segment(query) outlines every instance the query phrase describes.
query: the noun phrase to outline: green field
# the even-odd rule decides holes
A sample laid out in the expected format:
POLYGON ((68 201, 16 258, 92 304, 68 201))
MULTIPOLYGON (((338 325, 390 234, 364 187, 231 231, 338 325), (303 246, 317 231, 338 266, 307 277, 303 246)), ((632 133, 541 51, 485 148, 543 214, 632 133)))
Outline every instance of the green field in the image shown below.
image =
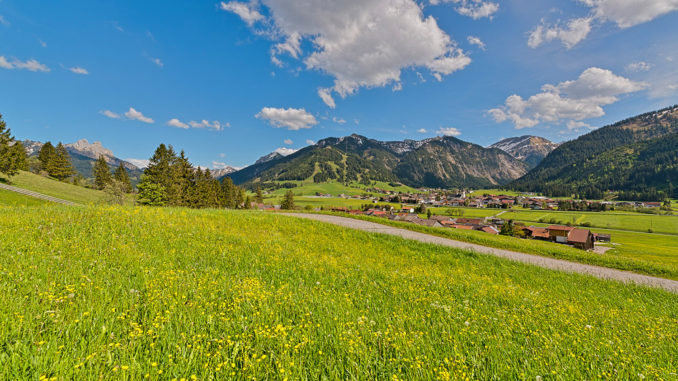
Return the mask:
POLYGON ((0 189, 0 206, 37 206, 49 203, 49 201, 42 200, 2 189, 0 189))
POLYGON ((492 257, 266 213, 173 209, 50 206, 35 208, 0 208, 0 327, 0 379, 92 379, 96 378, 205 379, 244 378, 267 379, 525 379, 672 378, 678 368, 678 296, 667 292, 537 268, 492 257))
POLYGON ((569 222, 573 225, 580 225, 588 223, 593 227, 608 229, 615 229, 646 232, 650 229, 655 232, 673 234, 678 234, 678 216, 657 215, 637 213, 601 212, 574 212, 540 211, 514 210, 501 215, 502 219, 511 219, 523 221, 551 223, 551 221, 564 224, 569 222))
POLYGON ((297 187, 288 189, 286 188, 277 189, 271 194, 281 196, 290 189, 296 195, 300 195, 304 196, 313 195, 317 193, 329 194, 336 196, 341 194, 350 195, 360 195, 365 194, 367 188, 378 188, 389 191, 419 193, 422 191, 403 185, 394 187, 385 182, 376 182, 376 185, 367 186, 357 183, 353 183, 348 186, 338 182, 315 183, 311 181, 288 181, 297 185, 297 187))
MULTIPOLYGON (((479 231, 427 227, 405 222, 393 221, 383 218, 367 216, 351 216, 340 212, 340 216, 355 218, 439 236, 456 240, 473 243, 485 246, 550 257, 640 273, 678 280, 678 236, 631 232, 609 231, 601 229, 593 229, 594 232, 608 233, 612 234, 612 242, 619 244, 604 254, 600 254, 577 249, 564 245, 545 241, 520 239, 520 238, 489 234, 479 231)), ((546 226, 535 222, 534 226, 546 226)))
MULTIPOLYGON (((48 178, 28 172, 22 171, 17 175, 12 177, 10 185, 26 189, 54 197, 73 202, 83 204, 96 204, 108 202, 108 195, 101 191, 78 186, 48 178)), ((133 201, 133 198, 130 194, 127 198, 130 205, 133 201)), ((7 181, 6 177, 0 177, 5 182, 7 181)))

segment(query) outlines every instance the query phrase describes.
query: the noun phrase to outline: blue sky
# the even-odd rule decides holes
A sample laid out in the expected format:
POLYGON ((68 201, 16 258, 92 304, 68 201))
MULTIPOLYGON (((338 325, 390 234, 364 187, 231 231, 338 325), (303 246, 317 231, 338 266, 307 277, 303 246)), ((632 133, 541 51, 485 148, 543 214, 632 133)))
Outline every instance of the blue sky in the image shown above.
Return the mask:
POLYGON ((531 134, 561 142, 626 117, 678 103, 678 4, 673 0, 419 0, 280 0, 167 2, 163 1, 76 1, 0 0, 0 112, 17 138, 71 142, 83 138, 100 141, 122 159, 147 159, 160 142, 185 150, 194 164, 206 167, 243 166, 276 149, 294 150, 326 137, 356 133, 382 140, 420 139, 445 134, 485 146, 507 137, 531 134))

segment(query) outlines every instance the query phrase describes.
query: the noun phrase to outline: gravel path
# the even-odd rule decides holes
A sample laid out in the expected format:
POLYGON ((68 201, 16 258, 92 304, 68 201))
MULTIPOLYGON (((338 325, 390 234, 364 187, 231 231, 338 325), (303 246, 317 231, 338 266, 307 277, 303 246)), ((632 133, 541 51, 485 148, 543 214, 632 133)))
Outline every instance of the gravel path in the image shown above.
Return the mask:
POLYGON ((440 237, 366 221, 343 217, 329 215, 294 213, 284 213, 284 215, 300 218, 304 218, 360 230, 397 236, 408 239, 472 251, 496 256, 545 268, 594 276, 603 279, 607 279, 661 288, 678 294, 678 281, 643 275, 614 269, 528 254, 483 246, 440 237))
POLYGON ((30 191, 25 189, 12 186, 0 183, 0 189, 2 189, 18 193, 32 197, 49 201, 71 206, 75 206, 80 205, 73 202, 46 195, 36 192, 30 191))

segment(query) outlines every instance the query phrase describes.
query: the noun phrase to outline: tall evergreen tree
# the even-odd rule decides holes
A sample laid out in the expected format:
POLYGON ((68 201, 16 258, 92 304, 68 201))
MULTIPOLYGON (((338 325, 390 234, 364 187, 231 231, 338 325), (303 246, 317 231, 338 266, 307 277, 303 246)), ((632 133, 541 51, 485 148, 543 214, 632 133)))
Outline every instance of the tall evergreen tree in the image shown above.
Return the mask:
POLYGON ((120 183, 125 193, 132 193, 133 189, 128 173, 122 162, 121 161, 118 167, 114 173, 114 179, 120 183))
POLYGON ((281 203, 281 209, 290 210, 295 208, 294 199, 294 193, 290 190, 288 190, 285 194, 283 199, 281 203))
POLYGON ((236 187, 233 183, 232 179, 229 177, 227 177, 222 180, 221 188, 222 186, 222 192, 224 199, 224 206, 231 209, 236 207, 236 200, 235 193, 236 187))
POLYGON ((23 151, 23 146, 18 142, 14 141, 14 139, 11 135, 11 131, 6 126, 1 114, 0 115, 0 172, 10 177, 18 173, 18 170, 25 168, 25 151, 23 151))
POLYGON ((55 148, 49 140, 48 142, 44 143, 39 152, 38 157, 39 161, 41 165, 41 170, 47 171, 50 163, 54 158, 56 156, 56 152, 55 148))
POLYGON ((144 170, 144 174, 138 186, 140 202, 152 205, 164 205, 168 204, 172 205, 176 197, 170 197, 173 187, 172 183, 174 178, 172 166, 176 160, 176 155, 171 145, 169 148, 163 144, 160 144, 150 159, 148 167, 144 170))
POLYGON ((15 159, 16 166, 19 170, 23 170, 28 171, 28 160, 25 148, 23 144, 19 141, 15 141, 15 143, 12 147, 12 154, 15 159))
POLYGON ((94 183, 96 188, 102 190, 108 185, 112 183, 113 179, 111 175, 110 169, 106 160, 103 156, 99 156, 99 159, 95 163, 93 170, 94 178, 95 178, 94 183))
POLYGON ((261 204, 263 203, 263 194, 260 186, 258 186, 256 191, 255 202, 261 204))
POLYGON ((75 173, 70 160, 70 156, 67 151, 65 147, 62 143, 59 143, 55 150, 55 154, 51 161, 48 163, 47 170, 50 176, 54 177, 60 180, 64 180, 71 176, 75 173))

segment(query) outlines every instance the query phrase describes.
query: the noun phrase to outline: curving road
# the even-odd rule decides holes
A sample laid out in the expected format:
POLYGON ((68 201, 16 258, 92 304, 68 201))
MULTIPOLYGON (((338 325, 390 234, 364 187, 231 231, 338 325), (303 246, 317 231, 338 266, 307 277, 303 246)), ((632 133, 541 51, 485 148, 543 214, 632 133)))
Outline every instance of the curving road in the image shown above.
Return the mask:
POLYGON ((421 242, 435 244, 492 255, 545 268, 594 276, 600 278, 661 288, 674 293, 678 293, 678 281, 639 274, 597 266, 584 264, 546 257, 511 251, 458 241, 408 230, 356 219, 330 215, 295 213, 282 213, 287 216, 309 219, 360 230, 397 236, 407 239, 416 240, 421 242))

